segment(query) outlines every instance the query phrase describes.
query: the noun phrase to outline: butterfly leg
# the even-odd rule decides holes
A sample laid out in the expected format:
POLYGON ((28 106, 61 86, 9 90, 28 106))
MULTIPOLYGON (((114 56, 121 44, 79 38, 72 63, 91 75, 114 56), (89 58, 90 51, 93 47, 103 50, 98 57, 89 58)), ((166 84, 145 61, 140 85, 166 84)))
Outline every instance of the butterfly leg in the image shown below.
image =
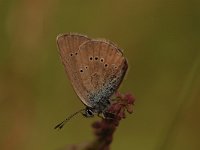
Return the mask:
POLYGON ((114 113, 107 112, 105 112, 101 114, 104 116, 104 119, 113 120, 117 117, 116 116, 114 113))
POLYGON ((102 113, 98 113, 98 117, 102 118, 101 119, 114 120, 116 117, 116 115, 112 113, 108 112, 104 112, 102 113))
POLYGON ((100 117, 102 119, 106 119, 103 113, 98 113, 98 117, 100 117))

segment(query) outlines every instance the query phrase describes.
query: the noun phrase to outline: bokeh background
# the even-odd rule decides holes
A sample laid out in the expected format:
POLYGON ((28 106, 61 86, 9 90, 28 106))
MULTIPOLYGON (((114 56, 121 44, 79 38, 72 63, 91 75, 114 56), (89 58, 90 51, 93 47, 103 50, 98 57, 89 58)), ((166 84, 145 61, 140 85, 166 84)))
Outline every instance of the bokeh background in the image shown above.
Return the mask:
POLYGON ((75 32, 85 34, 93 38, 105 38, 113 41, 123 48, 129 63, 129 71, 120 89, 121 92, 132 92, 136 98, 134 114, 130 115, 122 121, 115 135, 112 145, 113 150, 129 149, 142 150, 200 150, 200 144, 200 31, 200 0, 194 0, 98 0, 42 0, 0 0, 0 133, 0 150, 56 150, 71 144, 86 142, 93 139, 91 123, 100 118, 86 119, 80 115, 73 118, 59 133, 52 128, 67 116, 84 106, 75 94, 65 73, 58 54, 55 40, 58 33, 75 32))

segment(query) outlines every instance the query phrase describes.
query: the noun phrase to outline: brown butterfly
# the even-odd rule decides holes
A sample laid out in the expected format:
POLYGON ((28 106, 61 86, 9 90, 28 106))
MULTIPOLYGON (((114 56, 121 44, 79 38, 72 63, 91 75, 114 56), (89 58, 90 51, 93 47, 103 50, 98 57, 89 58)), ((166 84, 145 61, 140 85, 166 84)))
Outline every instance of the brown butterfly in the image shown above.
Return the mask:
POLYGON ((122 51, 116 45, 109 41, 105 40, 91 39, 84 35, 72 33, 68 33, 66 34, 61 34, 57 36, 57 43, 59 51, 60 56, 66 72, 76 93, 80 99, 84 104, 87 108, 82 109, 70 116, 62 122, 55 127, 61 129, 67 121, 75 115, 81 112, 84 116, 88 117, 101 114, 106 118, 107 109, 110 105, 110 98, 116 91, 119 87, 123 79, 128 67, 127 61, 123 55, 122 51))

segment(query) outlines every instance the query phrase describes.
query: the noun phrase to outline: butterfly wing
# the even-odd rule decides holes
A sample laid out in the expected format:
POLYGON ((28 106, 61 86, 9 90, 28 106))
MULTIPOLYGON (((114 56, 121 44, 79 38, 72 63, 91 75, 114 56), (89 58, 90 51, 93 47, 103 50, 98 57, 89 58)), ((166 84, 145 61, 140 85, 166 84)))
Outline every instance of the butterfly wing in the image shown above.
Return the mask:
POLYGON ((123 55, 122 51, 115 46, 115 45, 110 42, 109 42, 102 40, 90 40, 79 46, 79 55, 77 55, 76 59, 77 63, 77 67, 80 73, 80 77, 83 84, 87 91, 89 91, 88 94, 89 94, 87 99, 84 99, 84 103, 85 103, 93 107, 99 103, 104 103, 100 101, 105 101, 109 99, 118 88, 123 79, 128 67, 127 61, 126 60, 123 55))
POLYGON ((78 95, 82 102, 89 106, 89 104, 85 103, 86 101, 84 100, 88 98, 88 91, 82 81, 81 75, 79 71, 80 70, 79 67, 79 63, 81 62, 77 61, 77 56, 79 55, 79 51, 78 50, 80 45, 87 41, 91 40, 86 36, 78 34, 74 34, 70 33, 68 34, 62 34, 57 36, 57 44, 59 51, 60 56, 66 72, 77 95, 78 95))

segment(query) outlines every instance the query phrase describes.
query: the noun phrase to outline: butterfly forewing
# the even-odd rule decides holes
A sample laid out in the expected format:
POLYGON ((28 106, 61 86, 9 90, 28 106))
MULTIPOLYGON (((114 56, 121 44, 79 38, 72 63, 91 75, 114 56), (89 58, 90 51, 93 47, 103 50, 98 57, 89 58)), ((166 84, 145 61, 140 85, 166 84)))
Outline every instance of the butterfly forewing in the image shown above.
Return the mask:
POLYGON ((62 34, 57 37, 57 43, 59 50, 60 56, 63 64, 68 75, 72 85, 75 91, 79 97, 82 101, 83 102, 87 99, 88 95, 84 82, 82 82, 82 80, 80 72, 79 60, 77 58, 77 56, 79 56, 79 50, 80 45, 89 40, 90 40, 87 36, 75 34, 62 34), (78 61, 77 63, 77 59, 78 61))

